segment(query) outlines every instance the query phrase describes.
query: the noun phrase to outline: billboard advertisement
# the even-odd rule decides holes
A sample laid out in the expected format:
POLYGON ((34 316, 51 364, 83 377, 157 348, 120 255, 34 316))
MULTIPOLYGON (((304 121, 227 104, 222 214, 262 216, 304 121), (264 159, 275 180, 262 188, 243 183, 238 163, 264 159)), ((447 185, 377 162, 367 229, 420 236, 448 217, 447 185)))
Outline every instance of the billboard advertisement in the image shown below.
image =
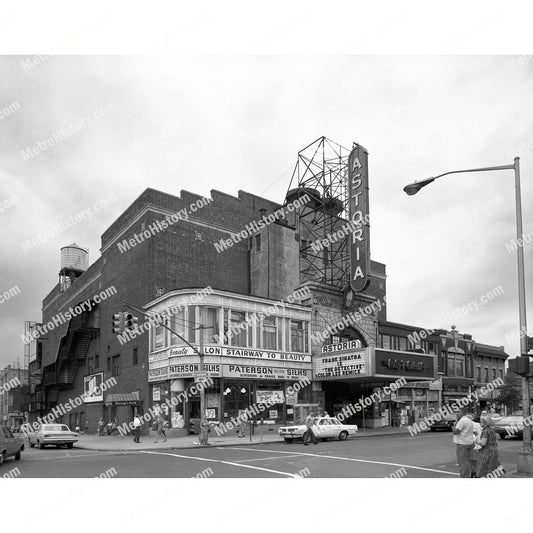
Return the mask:
POLYGON ((103 402, 103 396, 102 385, 104 380, 103 377, 103 372, 92 374, 93 375, 84 376, 84 402, 86 403, 103 402))

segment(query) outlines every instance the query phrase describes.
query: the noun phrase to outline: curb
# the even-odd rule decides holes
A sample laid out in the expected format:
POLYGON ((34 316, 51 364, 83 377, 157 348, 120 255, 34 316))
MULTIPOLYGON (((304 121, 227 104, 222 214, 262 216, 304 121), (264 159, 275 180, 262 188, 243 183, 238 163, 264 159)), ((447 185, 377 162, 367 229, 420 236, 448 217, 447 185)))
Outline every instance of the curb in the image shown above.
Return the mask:
MULTIPOLYGON (((143 447, 128 449, 119 448, 115 449, 107 449, 95 448, 88 446, 75 446, 75 448, 101 452, 126 452, 147 451, 191 449, 202 449, 228 447, 236 447, 278 443, 283 443, 284 441, 280 438, 281 440, 244 442, 212 444, 208 446, 193 445, 164 447, 156 448, 141 448, 143 447)), ((385 435, 374 434, 370 435, 361 434, 354 438, 348 440, 354 441, 363 438, 369 438, 385 436, 390 436, 409 435, 409 432, 399 432, 395 433, 389 433, 385 435)))

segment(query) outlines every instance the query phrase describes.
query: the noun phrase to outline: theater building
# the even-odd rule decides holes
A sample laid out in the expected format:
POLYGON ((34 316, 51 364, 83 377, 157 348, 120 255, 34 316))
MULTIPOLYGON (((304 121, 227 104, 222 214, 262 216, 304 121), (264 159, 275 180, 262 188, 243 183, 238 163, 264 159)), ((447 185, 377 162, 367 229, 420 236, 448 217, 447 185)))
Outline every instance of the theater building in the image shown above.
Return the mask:
MULTIPOLYGON (((370 233, 368 219, 368 153, 358 144, 349 151, 322 137, 298 154, 298 162, 285 199, 279 203, 240 190, 236 197, 212 189, 208 198, 182 190, 178 196, 148 188, 103 232, 99 257, 90 265, 87 250, 75 243, 62 249, 59 279, 42 301, 42 316, 33 323, 52 326, 40 337, 32 366, 32 397, 30 417, 34 419, 84 393, 84 402, 59 418, 63 421, 95 433, 99 417, 122 424, 151 408, 188 391, 200 371, 198 355, 183 339, 198 349, 203 344, 207 374, 214 382, 206 392, 206 413, 211 421, 222 423, 252 405, 276 398, 277 403, 259 416, 262 426, 274 431, 278 424, 302 419, 311 405, 333 414, 403 378, 404 384, 353 417, 362 427, 376 427, 411 422, 468 393, 474 385, 475 360, 493 361, 486 368, 499 370, 504 354, 485 345, 476 352, 474 342, 466 334, 442 343, 451 333, 438 330, 419 343, 408 342, 409 335, 422 329, 387 321, 386 265, 370 259, 370 233), (113 333, 113 313, 142 309, 137 315, 141 324, 145 313, 173 312, 166 328, 159 326, 123 342, 113 333), (304 379, 311 382, 296 393, 288 388, 304 379), (116 383, 106 391, 97 388, 112 377, 116 383)), ((200 414, 198 395, 165 411, 174 433, 188 433, 200 414)))

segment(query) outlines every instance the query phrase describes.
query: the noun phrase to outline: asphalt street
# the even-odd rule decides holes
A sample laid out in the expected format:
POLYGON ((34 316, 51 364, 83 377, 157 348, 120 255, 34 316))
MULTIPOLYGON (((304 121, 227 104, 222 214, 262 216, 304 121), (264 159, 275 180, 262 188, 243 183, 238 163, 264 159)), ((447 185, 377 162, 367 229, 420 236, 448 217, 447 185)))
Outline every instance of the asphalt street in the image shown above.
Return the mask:
MULTIPOLYGON (((411 478, 458 478, 458 473, 451 433, 428 433, 415 436, 394 435, 364 438, 352 438, 346 441, 329 441, 307 446, 300 443, 287 444, 283 441, 252 446, 205 447, 192 449, 160 450, 141 450, 134 452, 100 452, 75 448, 71 450, 49 447, 42 450, 26 447, 21 461, 6 460, 0 471, 0 478, 16 467, 16 478, 82 478, 105 477, 132 478, 279 478, 303 477, 316 478, 383 478, 389 476, 411 478)), ((516 455, 522 445, 520 439, 498 440, 501 461, 507 470, 506 478, 511 476, 516 467, 516 455)))

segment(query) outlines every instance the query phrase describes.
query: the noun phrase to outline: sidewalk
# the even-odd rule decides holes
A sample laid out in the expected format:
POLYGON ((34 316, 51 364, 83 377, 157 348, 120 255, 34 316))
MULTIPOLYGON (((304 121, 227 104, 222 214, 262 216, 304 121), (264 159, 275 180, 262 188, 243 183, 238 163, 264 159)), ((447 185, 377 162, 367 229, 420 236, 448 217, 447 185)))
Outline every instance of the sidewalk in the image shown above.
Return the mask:
MULTIPOLYGON (((198 442, 198 435, 168 438, 165 442, 161 441, 154 443, 154 436, 152 432, 150 436, 142 436, 139 444, 133 443, 133 436, 106 436, 100 437, 96 435, 80 435, 79 441, 75 444, 76 448, 99 451, 167 450, 172 449, 183 449, 200 448, 201 446, 192 443, 198 442)), ((249 435, 241 439, 234 435, 218 436, 211 431, 208 442, 212 446, 247 446, 284 441, 278 434, 253 435, 251 441, 249 435)), ((387 427, 375 429, 360 429, 356 437, 350 437, 351 442, 361 438, 391 435, 409 434, 406 428, 395 428, 387 427)))

